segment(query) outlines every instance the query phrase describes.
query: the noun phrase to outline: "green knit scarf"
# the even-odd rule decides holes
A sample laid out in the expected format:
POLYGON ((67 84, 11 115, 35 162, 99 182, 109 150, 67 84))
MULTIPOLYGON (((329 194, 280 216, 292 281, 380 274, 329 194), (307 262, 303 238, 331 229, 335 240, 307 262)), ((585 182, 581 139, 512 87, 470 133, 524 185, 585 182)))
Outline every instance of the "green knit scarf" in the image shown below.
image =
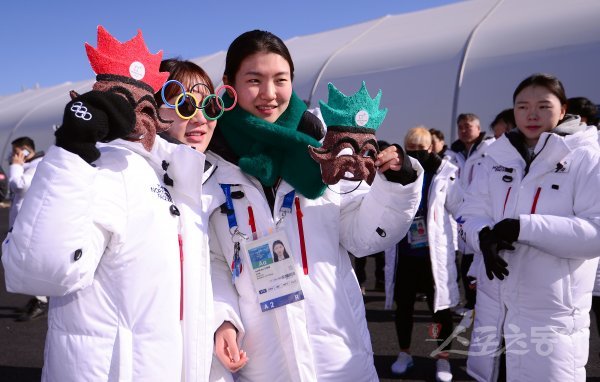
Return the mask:
MULTIPOLYGON (((298 192, 310 199, 314 199, 322 195, 326 187, 321 178, 320 165, 311 158, 308 151, 308 146, 321 147, 320 142, 308 135, 297 131, 301 118, 307 108, 305 104, 297 95, 293 93, 288 107, 275 123, 268 122, 245 111, 238 105, 232 110, 224 113, 218 121, 218 126, 233 152, 240 157, 238 164, 242 171, 257 178, 263 185, 269 187, 274 185, 278 177, 282 178, 292 186, 298 192)), ((226 105, 230 105, 233 101, 227 94, 223 97, 226 105)))

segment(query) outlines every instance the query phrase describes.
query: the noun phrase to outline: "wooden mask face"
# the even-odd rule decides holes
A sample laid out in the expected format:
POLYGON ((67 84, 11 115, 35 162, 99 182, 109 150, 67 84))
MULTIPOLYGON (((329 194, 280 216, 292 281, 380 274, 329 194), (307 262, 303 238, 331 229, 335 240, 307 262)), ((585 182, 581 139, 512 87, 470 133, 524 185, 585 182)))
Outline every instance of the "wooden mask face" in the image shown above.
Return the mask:
POLYGON ((322 178, 325 184, 332 185, 337 183, 342 179, 354 181, 359 181, 364 180, 370 185, 373 181, 376 173, 375 160, 379 151, 376 139, 374 134, 374 130, 368 129, 362 129, 358 132, 356 128, 349 129, 349 128, 334 126, 329 127, 324 139, 322 147, 318 148, 313 147, 309 147, 309 152, 312 158, 321 165, 322 178))

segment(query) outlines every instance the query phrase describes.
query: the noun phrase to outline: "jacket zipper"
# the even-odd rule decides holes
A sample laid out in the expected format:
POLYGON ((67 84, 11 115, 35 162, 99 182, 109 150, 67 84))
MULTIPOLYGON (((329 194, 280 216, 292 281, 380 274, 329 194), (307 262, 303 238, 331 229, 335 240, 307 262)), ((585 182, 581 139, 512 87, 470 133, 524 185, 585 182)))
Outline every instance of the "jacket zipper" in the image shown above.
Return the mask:
POLYGON ((509 198, 510 193, 512 188, 512 187, 513 186, 509 187, 505 198, 503 209, 503 215, 504 217, 507 202, 509 198))
POLYGON ((180 312, 180 320, 183 320, 184 296, 184 271, 183 264, 184 260, 183 243, 181 234, 178 234, 179 251, 180 257, 180 312))

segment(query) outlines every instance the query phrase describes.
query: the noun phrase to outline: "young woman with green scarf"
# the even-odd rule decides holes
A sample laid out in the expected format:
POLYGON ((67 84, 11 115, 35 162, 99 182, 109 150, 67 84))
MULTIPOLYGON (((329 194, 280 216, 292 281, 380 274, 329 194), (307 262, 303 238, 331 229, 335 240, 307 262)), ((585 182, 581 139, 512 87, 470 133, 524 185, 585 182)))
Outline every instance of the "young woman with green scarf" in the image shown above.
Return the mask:
MULTIPOLYGON (((394 145, 377 156, 378 173, 371 186, 356 187, 356 182, 343 181, 328 187, 323 183, 319 164, 309 157, 308 146, 319 147, 323 132, 321 121, 306 111, 306 105, 292 90, 294 66, 288 50, 282 40, 268 32, 255 30, 240 35, 229 47, 223 81, 237 91, 237 106, 220 118, 207 155, 217 168, 210 183, 213 188, 209 193, 220 199, 221 207, 212 213, 209 221, 212 277, 215 297, 215 358, 212 365, 211 380, 231 380, 234 372, 238 381, 377 381, 377 377, 361 292, 350 262, 348 251, 358 255, 368 255, 395 245, 406 233, 420 199, 423 170, 394 145), (269 247, 278 240, 284 242, 290 258, 274 263, 269 247)), ((225 95, 225 107, 233 101, 225 95)))

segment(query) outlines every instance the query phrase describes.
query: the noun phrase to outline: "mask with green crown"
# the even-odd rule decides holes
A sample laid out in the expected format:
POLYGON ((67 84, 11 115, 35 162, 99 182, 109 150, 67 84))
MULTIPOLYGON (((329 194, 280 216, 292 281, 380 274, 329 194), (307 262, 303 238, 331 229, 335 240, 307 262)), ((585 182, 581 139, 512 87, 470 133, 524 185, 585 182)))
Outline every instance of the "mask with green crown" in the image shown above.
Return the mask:
POLYGON ((331 83, 328 84, 328 103, 320 102, 321 113, 327 126, 327 131, 321 148, 309 146, 309 152, 312 158, 320 164, 323 182, 329 185, 336 184, 342 179, 354 181, 365 180, 368 184, 372 184, 376 173, 375 161, 379 150, 375 133, 387 115, 387 109, 379 109, 382 92, 380 90, 375 98, 370 98, 364 81, 359 91, 350 96, 346 96, 331 83))

